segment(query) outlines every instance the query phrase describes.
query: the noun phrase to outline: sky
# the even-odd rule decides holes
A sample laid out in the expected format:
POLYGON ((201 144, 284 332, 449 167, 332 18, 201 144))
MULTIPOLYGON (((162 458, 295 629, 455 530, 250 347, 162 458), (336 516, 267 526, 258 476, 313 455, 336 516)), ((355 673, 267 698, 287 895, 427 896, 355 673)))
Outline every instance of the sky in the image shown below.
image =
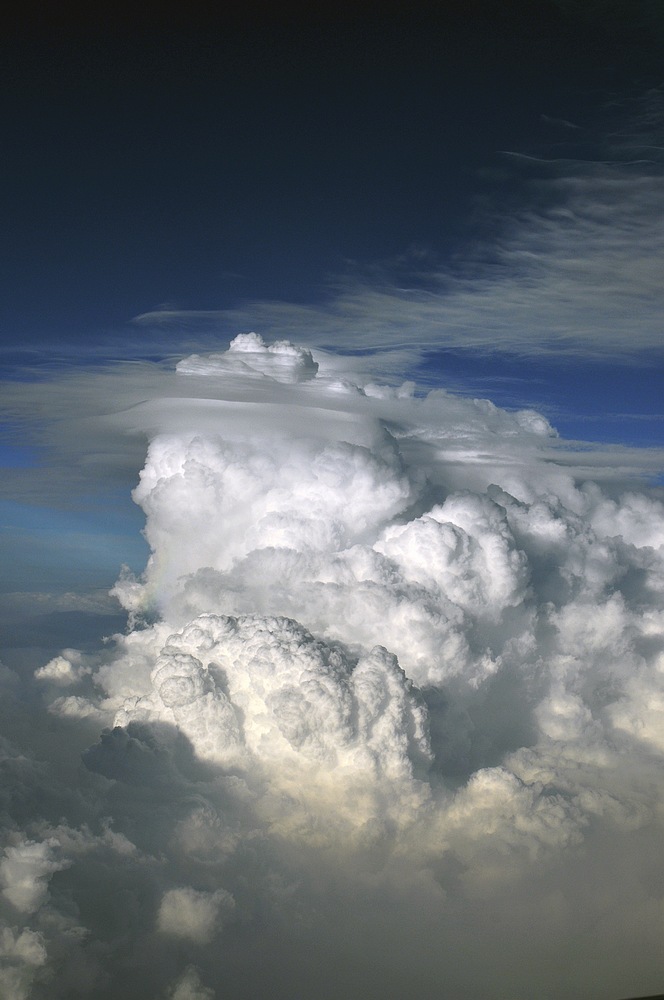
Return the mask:
POLYGON ((664 516, 663 299, 664 14, 658 0, 543 0, 539 3, 470 1, 391 12, 379 4, 163 12, 21 13, 2 30, 2 260, 0 268, 0 756, 0 992, 11 1000, 82 997, 169 1000, 392 998, 619 1000, 663 991, 664 516))

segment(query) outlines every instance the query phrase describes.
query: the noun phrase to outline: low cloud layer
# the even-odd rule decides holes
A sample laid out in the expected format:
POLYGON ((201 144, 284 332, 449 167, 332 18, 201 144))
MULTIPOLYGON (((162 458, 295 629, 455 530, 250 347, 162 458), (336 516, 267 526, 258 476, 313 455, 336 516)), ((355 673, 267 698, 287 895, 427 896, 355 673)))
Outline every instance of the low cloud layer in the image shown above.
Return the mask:
POLYGON ((664 505, 633 477, 638 466, 570 448, 534 410, 509 413, 485 401, 378 385, 307 349, 244 333, 224 352, 183 358, 175 375, 152 371, 139 400, 137 379, 113 414, 99 415, 96 433, 106 441, 148 438, 147 458, 132 496, 143 512, 151 555, 143 574, 123 573, 113 592, 129 614, 130 628, 92 653, 65 648, 26 680, 3 670, 3 854, 0 862, 1 992, 11 1000, 76 997, 193 1000, 269 997, 617 998, 661 990, 664 919, 663 821, 664 505))

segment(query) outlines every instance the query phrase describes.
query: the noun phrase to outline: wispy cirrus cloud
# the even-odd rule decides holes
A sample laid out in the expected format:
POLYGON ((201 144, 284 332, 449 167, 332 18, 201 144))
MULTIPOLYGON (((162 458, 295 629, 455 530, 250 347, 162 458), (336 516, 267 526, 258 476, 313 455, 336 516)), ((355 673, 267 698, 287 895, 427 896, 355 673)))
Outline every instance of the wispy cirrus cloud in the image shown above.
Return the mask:
POLYGON ((360 274, 351 273, 335 282, 334 288, 321 303, 250 302, 231 310, 186 311, 160 309, 137 316, 134 322, 143 327, 175 326, 209 335, 214 329, 258 328, 268 337, 296 336, 315 346, 334 346, 335 350, 394 352, 392 361, 438 348, 510 353, 537 358, 552 356, 622 360, 661 349, 664 306, 664 186, 662 182, 662 94, 656 90, 646 95, 600 135, 587 129, 579 140, 574 129, 574 145, 559 144, 544 151, 502 153, 504 172, 519 180, 518 203, 511 194, 507 207, 496 202, 478 212, 478 231, 485 234, 457 253, 453 261, 438 265, 422 254, 360 274))

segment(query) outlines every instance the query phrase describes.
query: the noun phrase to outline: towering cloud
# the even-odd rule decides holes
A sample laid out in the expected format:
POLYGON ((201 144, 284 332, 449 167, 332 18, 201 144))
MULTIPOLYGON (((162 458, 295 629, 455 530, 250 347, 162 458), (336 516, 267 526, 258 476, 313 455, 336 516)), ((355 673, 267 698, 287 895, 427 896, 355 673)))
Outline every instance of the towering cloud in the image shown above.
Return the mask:
POLYGON ((593 469, 534 411, 507 413, 486 401, 374 384, 303 348, 244 333, 225 352, 185 358, 167 388, 113 415, 114 433, 144 431, 150 444, 134 497, 144 512, 151 556, 141 577, 125 572, 113 590, 130 616, 131 628, 93 655, 66 649, 34 674, 45 702, 6 687, 18 717, 49 728, 55 752, 31 747, 23 729, 3 745, 10 792, 3 803, 6 834, 0 870, 5 993, 9 998, 93 996, 208 1000, 212 997, 617 997, 660 989, 664 897, 660 851, 663 818, 664 506, 606 466, 593 469))

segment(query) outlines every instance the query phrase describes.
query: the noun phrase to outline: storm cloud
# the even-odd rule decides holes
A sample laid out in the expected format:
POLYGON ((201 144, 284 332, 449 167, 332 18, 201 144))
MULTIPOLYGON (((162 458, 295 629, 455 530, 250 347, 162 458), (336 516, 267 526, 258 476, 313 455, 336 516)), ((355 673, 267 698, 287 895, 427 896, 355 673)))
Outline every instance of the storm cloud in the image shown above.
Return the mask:
MULTIPOLYGON (((664 909, 663 830, 664 506, 647 484, 634 454, 579 451, 534 410, 507 412, 484 400, 377 383, 318 350, 240 334, 225 351, 183 358, 174 372, 139 368, 133 382, 98 373, 68 382, 98 410, 80 448, 117 441, 118 468, 127 469, 140 441, 148 448, 133 498, 143 512, 150 555, 143 574, 123 572, 113 592, 129 616, 129 628, 93 652, 65 648, 26 680, 4 670, 1 908, 2 994, 13 1000, 74 997, 199 999, 261 997, 617 997, 661 989, 664 909)), ((75 450, 73 427, 64 417, 58 431, 61 454, 75 450)), ((43 389, 53 408, 64 395, 55 383, 43 389)))

